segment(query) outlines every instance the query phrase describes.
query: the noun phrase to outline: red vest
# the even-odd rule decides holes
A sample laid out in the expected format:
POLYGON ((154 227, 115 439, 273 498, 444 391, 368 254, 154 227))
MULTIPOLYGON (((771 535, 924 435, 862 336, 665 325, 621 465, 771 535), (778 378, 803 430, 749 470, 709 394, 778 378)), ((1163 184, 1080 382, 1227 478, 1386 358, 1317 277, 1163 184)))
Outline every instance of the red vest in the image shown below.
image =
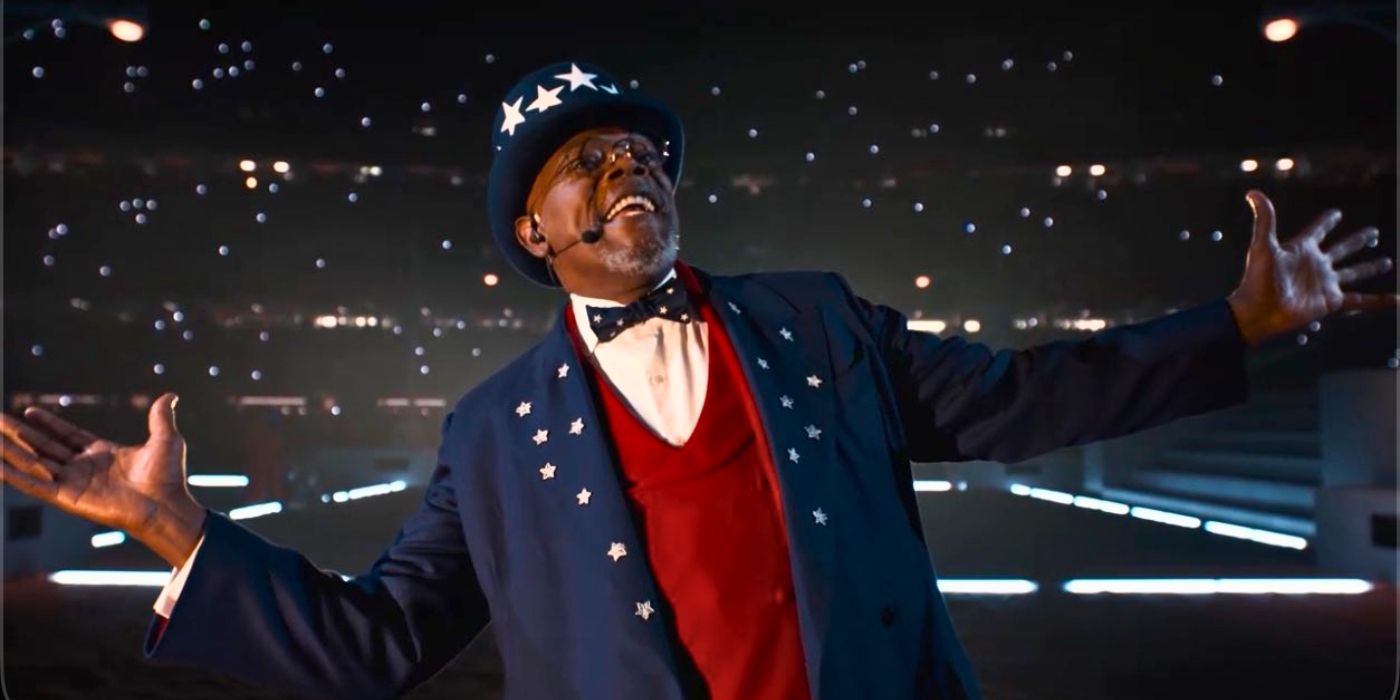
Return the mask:
MULTIPOLYGON (((810 697, 794 599, 786 536, 776 474, 742 368, 718 317, 702 296, 692 272, 682 264, 677 271, 707 324, 709 372, 704 404, 695 429, 683 446, 674 446, 662 439, 634 414, 623 397, 588 363, 584 363, 601 403, 621 469, 626 494, 642 526, 647 555, 658 586, 672 608, 679 637, 715 700, 805 700, 810 697)), ((564 312, 574 343, 579 343, 572 312, 564 312)))

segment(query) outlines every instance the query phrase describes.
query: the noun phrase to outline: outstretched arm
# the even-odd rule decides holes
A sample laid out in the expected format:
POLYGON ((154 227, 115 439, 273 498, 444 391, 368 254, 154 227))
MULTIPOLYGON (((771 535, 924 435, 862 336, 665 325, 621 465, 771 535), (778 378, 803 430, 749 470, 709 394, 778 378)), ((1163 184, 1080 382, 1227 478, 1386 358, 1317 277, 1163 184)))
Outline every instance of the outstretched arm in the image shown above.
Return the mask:
POLYGON ((957 335, 944 337, 908 330, 906 317, 894 309, 852 296, 889 369, 911 459, 918 461, 962 461, 978 459, 1014 463, 1060 448, 1123 435, 1175 419, 1241 403, 1249 393, 1244 358, 1245 346, 1227 301, 1219 299, 1149 321, 1111 328, 1081 340, 1060 340, 1021 350, 995 350, 957 335))
POLYGON ((1273 206, 1262 192, 1251 190, 1247 196, 1254 213, 1254 233, 1240 286, 1231 294, 1161 318, 1109 329, 1079 341, 1057 341, 1022 350, 995 350, 957 336, 943 338, 907 330, 905 316, 890 308, 869 303, 844 289, 875 340, 891 376, 912 459, 923 461, 959 461, 977 459, 1016 462, 1059 448, 1120 436, 1182 418, 1244 402, 1249 392, 1244 357, 1246 348, 1336 312, 1395 309, 1400 295, 1345 292, 1339 286, 1384 273, 1393 265, 1388 257, 1336 269, 1336 265, 1374 239, 1378 232, 1369 226, 1322 251, 1321 242, 1340 219, 1340 211, 1326 212, 1285 245, 1277 242, 1273 206))
MULTIPOLYGON (((147 658, 202 667, 263 686, 288 688, 311 696, 337 698, 394 698, 435 674, 484 628, 490 616, 466 547, 456 504, 451 465, 442 461, 443 450, 420 507, 405 521, 394 541, 366 573, 346 581, 335 571, 321 570, 300 553, 272 543, 217 512, 209 511, 204 539, 169 618, 153 617, 144 649, 147 658)), ((444 421, 444 438, 452 417, 444 421)))

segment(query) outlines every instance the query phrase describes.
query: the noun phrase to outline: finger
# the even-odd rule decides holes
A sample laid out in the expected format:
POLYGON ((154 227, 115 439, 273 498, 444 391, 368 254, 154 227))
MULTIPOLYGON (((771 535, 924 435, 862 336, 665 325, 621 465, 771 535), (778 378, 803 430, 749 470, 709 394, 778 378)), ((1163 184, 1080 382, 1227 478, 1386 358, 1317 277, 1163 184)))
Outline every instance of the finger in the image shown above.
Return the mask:
POLYGON ((1368 245, 1370 241, 1378 237, 1378 230, 1374 227, 1366 227, 1330 247, 1325 253, 1334 263, 1339 262, 1368 245))
POLYGON ((37 407, 30 407, 25 410, 24 416, 51 433, 63 444, 77 452, 83 451, 92 443, 99 440, 98 436, 76 426, 45 409, 37 407))
POLYGON ((1245 195, 1254 215, 1254 223, 1250 249, 1265 249, 1277 245, 1275 212, 1272 204, 1268 197, 1260 190, 1251 190, 1245 195))
POLYGON ((52 501, 58 491, 59 487, 56 483, 39 479, 10 465, 8 461, 0 462, 0 481, 7 483, 26 495, 45 501, 52 501))
POLYGON ((1344 293, 1341 310, 1358 312, 1393 309, 1400 306, 1400 294, 1376 294, 1344 293))
POLYGON ((1382 258, 1356 264, 1338 271, 1338 284, 1346 284, 1366 279, 1389 270, 1393 264, 1390 258, 1382 258))
POLYGON ((54 440, 36 428, 26 422, 5 413, 0 413, 0 432, 23 445, 37 454, 41 454, 56 460, 65 462, 71 459, 74 454, 72 450, 54 440))
POLYGON ((159 396, 152 404, 148 411, 148 429, 152 437, 162 437, 166 438, 178 435, 178 430, 176 426, 174 409, 178 401, 178 396, 170 391, 159 396))
POLYGON ((3 461, 11 465, 36 479, 51 482, 56 480, 55 475, 59 469, 58 465, 49 460, 39 457, 33 452, 5 436, 0 436, 0 448, 3 452, 3 461))
POLYGON ((1327 233, 1331 231, 1342 218, 1342 213, 1336 209, 1329 209, 1320 215, 1299 234, 1300 242, 1304 240, 1310 241, 1320 246, 1327 233))

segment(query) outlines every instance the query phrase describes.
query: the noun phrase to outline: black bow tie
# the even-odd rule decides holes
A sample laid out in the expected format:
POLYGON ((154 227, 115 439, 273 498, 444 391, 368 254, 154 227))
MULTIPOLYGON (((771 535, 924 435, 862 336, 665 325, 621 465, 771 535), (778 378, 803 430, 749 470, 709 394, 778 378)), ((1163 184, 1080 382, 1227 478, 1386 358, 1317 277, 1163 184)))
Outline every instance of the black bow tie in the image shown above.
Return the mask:
POLYGON ((586 306, 590 325, 600 342, 607 342, 629 327, 655 317, 686 323, 694 318, 694 310, 683 285, 679 280, 673 279, 641 298, 623 307, 604 307, 586 306))

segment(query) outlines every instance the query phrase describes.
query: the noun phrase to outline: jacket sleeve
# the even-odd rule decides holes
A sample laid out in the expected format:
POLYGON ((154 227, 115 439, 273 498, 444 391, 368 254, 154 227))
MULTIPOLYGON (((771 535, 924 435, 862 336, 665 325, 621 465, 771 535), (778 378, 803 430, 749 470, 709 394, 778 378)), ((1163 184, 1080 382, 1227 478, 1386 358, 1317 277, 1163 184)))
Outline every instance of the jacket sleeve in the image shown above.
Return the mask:
MULTIPOLYGON (((298 552, 275 544, 217 512, 208 510, 200 553, 161 634, 159 616, 153 616, 144 645, 145 658, 201 667, 257 685, 315 697, 340 698, 393 698, 434 675, 485 627, 490 615, 467 550, 444 444, 420 506, 407 518, 391 544, 365 573, 347 580, 335 571, 320 569, 298 552)), ((453 416, 450 412, 443 423, 443 441, 453 416)))
POLYGON ((984 460, 1015 463, 1061 448, 1116 437, 1182 418, 1242 403, 1248 396, 1246 345, 1226 299, 1220 298, 1147 321, 1108 328, 1083 339, 1054 341, 1020 350, 991 348, 955 335, 943 336, 908 330, 906 316, 887 306, 873 304, 855 295, 843 278, 839 280, 844 294, 880 352, 889 374, 912 461, 984 460))

